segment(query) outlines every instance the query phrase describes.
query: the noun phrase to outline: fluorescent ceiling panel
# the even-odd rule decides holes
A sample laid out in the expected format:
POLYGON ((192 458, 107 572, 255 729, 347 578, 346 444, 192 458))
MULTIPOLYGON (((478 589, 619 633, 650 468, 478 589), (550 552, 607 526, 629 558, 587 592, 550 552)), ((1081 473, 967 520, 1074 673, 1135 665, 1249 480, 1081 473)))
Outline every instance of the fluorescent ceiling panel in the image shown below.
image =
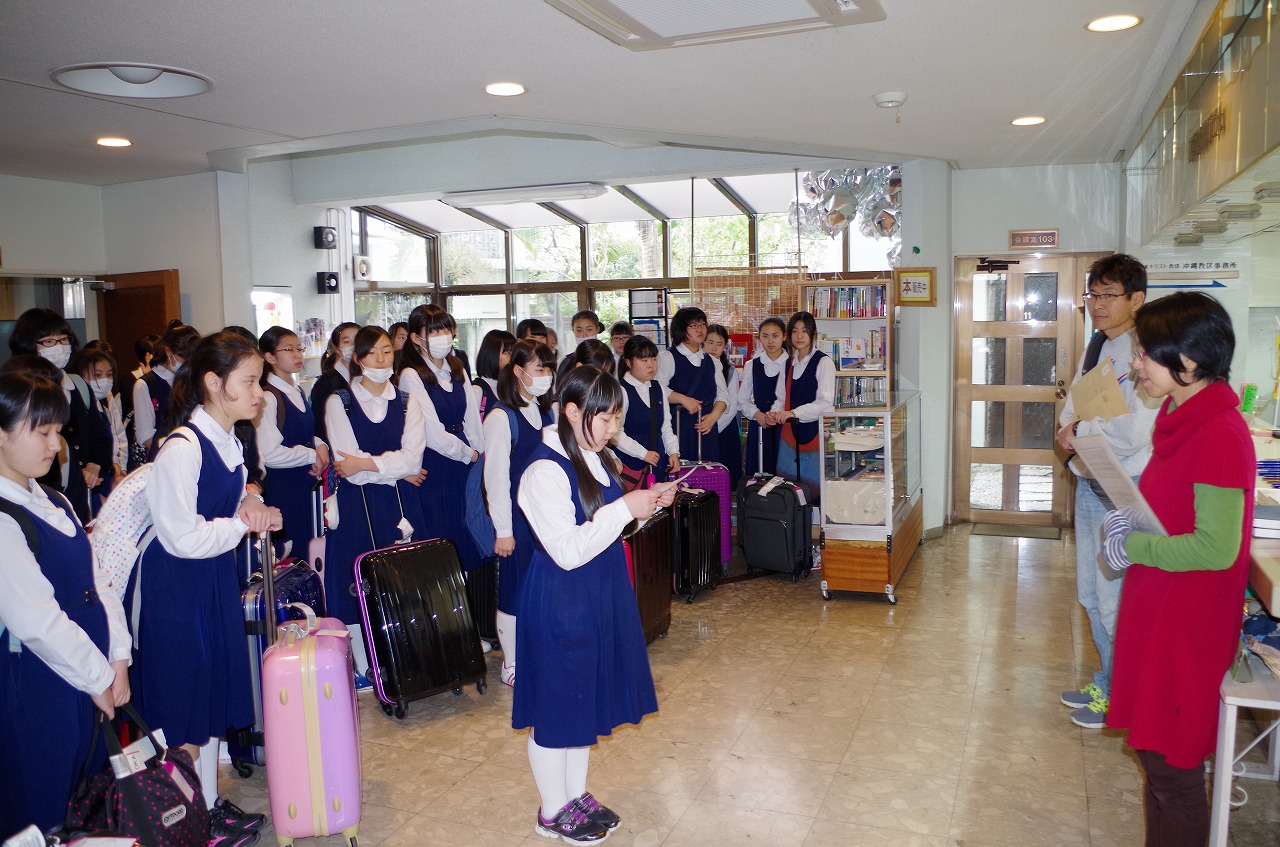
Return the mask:
POLYGON ((486 206, 479 210, 484 214, 512 228, 522 228, 565 225, 566 221, 536 203, 514 203, 500 205, 486 206))
MULTIPOLYGON (((688 180, 633 184, 628 186, 639 196, 670 218, 687 218, 691 216, 690 184, 688 180)), ((718 190, 705 179, 696 179, 693 209, 699 217, 707 217, 742 214, 739 210, 718 190)))
POLYGON ((420 223, 426 227, 441 233, 475 231, 492 229, 488 225, 440 201, 434 200, 391 204, 385 204, 384 208, 404 217, 420 223))
POLYGON ((581 200, 557 202, 556 205, 582 220, 592 223, 625 222, 654 219, 647 212, 611 188, 608 193, 600 197, 581 200))
POLYGON ((796 175, 792 172, 785 173, 729 177, 724 180, 731 190, 736 194, 755 212, 767 214, 788 212, 791 204, 796 198, 796 175))

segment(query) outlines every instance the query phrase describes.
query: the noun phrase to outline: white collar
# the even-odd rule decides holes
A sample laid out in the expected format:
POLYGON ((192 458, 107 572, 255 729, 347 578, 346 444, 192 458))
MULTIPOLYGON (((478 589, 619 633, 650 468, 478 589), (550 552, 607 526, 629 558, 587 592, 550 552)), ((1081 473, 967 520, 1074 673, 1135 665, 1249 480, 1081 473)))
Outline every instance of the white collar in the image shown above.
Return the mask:
POLYGON ((335 370, 349 383, 351 382, 351 376, 348 364, 339 356, 335 361, 334 366, 335 370))
POLYGON ((785 350, 780 351, 779 356, 775 359, 770 359, 767 355, 763 348, 756 357, 761 362, 766 375, 771 376, 776 376, 782 372, 787 362, 788 358, 785 350))
POLYGON ((647 390, 653 380, 643 382, 634 377, 631 371, 629 371, 624 375, 623 379, 638 388, 645 389, 647 390))
POLYGON ((169 369, 164 365, 155 365, 152 370, 161 378, 166 382, 172 385, 175 377, 175 372, 169 369))
POLYGON ((814 356, 817 351, 817 347, 811 347, 809 353, 802 358, 792 354, 792 361, 795 366, 802 368, 814 356))
POLYGON ((387 395, 385 386, 390 383, 382 383, 383 387, 380 388, 381 394, 374 394, 365 384, 365 380, 363 376, 357 376, 351 383, 352 392, 356 399, 361 400, 369 399, 384 402, 389 402, 395 395, 394 386, 392 391, 387 395))
MULTIPOLYGON (((582 450, 581 452, 592 474, 601 485, 608 484, 609 478, 598 453, 582 450)), ((569 458, 560 440, 557 425, 550 425, 543 428, 542 434, 543 442, 562 457, 569 458)))
POLYGON ((497 387, 497 380, 492 378, 482 376, 481 378, 494 392, 496 395, 497 387))
POLYGON ((46 523, 59 531, 62 535, 70 537, 75 534, 75 524, 62 508, 51 500, 37 481, 31 480, 26 488, 4 477, 0 477, 0 497, 32 511, 46 523))
POLYGON ((704 353, 700 348, 695 351, 690 351, 685 343, 681 342, 675 348, 680 352, 691 362, 696 365, 701 365, 703 359, 704 353))
POLYGON ((225 430, 200 404, 192 414, 188 424, 194 427, 210 441, 229 470, 244 464, 243 446, 232 430, 225 430))
POLYGON ((296 384, 291 380, 285 380, 273 371, 268 375, 268 382, 280 389, 287 392, 291 391, 297 393, 299 390, 296 384))
POLYGON ((442 363, 442 367, 437 367, 428 356, 424 356, 423 358, 427 365, 436 376, 437 381, 444 390, 449 391, 453 391, 452 372, 447 357, 442 363))

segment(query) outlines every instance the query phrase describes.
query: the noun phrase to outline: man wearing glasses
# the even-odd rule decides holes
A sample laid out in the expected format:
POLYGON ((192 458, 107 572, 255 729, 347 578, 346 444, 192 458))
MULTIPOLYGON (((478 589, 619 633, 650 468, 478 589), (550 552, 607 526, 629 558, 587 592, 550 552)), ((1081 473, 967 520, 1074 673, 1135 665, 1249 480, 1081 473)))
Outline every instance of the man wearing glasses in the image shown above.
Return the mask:
POLYGON ((1130 413, 1111 418, 1078 419, 1069 393, 1059 419, 1058 444, 1071 455, 1067 466, 1078 476, 1075 503, 1075 533, 1078 600, 1087 612, 1093 639, 1101 660, 1101 668, 1083 688, 1062 692, 1060 702, 1072 708, 1071 720, 1080 727, 1103 728, 1111 689, 1112 653, 1123 574, 1105 565, 1100 555, 1102 519, 1113 507, 1082 461, 1076 459, 1070 442, 1076 436, 1103 434, 1127 473, 1136 481, 1150 459, 1152 432, 1159 403, 1146 396, 1131 375, 1130 363, 1137 346, 1134 315, 1145 301, 1147 282, 1146 267, 1130 255, 1114 254, 1098 260, 1089 269, 1084 300, 1095 330, 1072 382, 1109 359, 1130 413))

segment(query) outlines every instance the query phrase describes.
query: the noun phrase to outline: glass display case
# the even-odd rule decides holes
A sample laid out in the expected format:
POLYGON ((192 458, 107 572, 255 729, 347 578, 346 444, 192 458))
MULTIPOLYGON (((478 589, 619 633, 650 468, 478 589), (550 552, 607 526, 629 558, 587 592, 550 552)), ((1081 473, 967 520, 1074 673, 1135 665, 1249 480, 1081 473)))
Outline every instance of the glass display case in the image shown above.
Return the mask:
POLYGON ((831 591, 882 592, 895 603, 894 585, 906 567, 922 534, 920 393, 896 391, 889 396, 886 410, 840 409, 824 417, 821 444, 822 479, 819 505, 823 537, 821 591, 827 600, 831 591))

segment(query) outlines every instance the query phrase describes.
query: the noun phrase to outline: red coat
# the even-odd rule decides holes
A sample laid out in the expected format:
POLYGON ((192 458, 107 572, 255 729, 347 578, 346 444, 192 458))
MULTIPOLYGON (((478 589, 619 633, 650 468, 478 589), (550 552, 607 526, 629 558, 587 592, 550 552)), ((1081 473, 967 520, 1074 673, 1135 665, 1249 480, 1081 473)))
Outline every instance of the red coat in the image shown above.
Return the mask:
POLYGON ((1196 768, 1215 748, 1221 680, 1233 660, 1240 635, 1249 564, 1256 460, 1250 433, 1238 410, 1239 400, 1227 383, 1218 381, 1202 389, 1171 413, 1167 399, 1157 416, 1153 438, 1153 455, 1141 477, 1140 488, 1171 537, 1194 532, 1194 483, 1246 490, 1242 545, 1233 565, 1227 570, 1171 573, 1136 562, 1126 575, 1118 614, 1111 699, 1107 717, 1108 727, 1129 729, 1128 743, 1135 749, 1159 751, 1173 767, 1196 768))

